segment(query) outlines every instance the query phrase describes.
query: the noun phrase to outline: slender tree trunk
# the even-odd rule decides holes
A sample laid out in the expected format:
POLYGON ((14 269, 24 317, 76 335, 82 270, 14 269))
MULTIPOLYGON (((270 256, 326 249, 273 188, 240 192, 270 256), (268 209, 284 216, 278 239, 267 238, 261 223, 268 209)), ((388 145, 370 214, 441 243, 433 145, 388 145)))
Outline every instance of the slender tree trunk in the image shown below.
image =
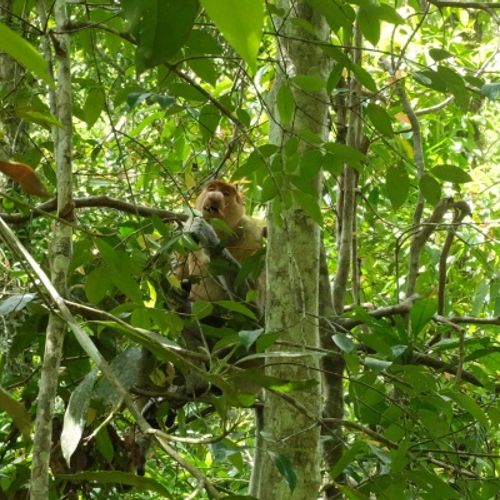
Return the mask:
MULTIPOLYGON (((319 346, 318 293, 320 239, 319 226, 291 199, 288 190, 285 168, 279 175, 284 181, 280 183, 281 192, 270 204, 268 216, 266 306, 266 332, 279 332, 283 339, 304 347, 299 351, 303 356, 279 358, 279 363, 269 363, 266 369, 267 374, 287 379, 316 381, 314 388, 292 393, 293 403, 272 392, 266 392, 263 415, 263 430, 259 444, 263 449, 258 456, 250 493, 260 499, 316 499, 319 493, 321 478, 320 420, 322 407, 322 396, 319 359, 307 352, 304 348, 319 346), (283 459, 289 462, 297 477, 297 485, 292 491, 275 464, 283 459)), ((325 21, 309 7, 308 1, 282 0, 277 4, 286 14, 276 20, 278 51, 280 60, 271 98, 274 101, 281 86, 287 83, 288 78, 297 74, 318 76, 326 80, 330 64, 318 46, 303 41, 312 37, 292 24, 289 20, 296 17, 306 20, 316 28, 321 39, 326 40, 328 31, 325 21)), ((328 100, 325 92, 307 93, 292 87, 296 108, 292 127, 294 135, 307 129, 326 139, 328 100)), ((284 132, 284 126, 277 121, 276 102, 269 102, 272 115, 271 141, 281 147, 290 136, 284 132)), ((321 199, 320 178, 318 174, 313 180, 317 203, 321 199)), ((308 148, 303 142, 299 147, 300 154, 308 148)), ((287 346, 282 349, 289 351, 291 347, 287 346)), ((280 349, 279 343, 272 349, 280 349)), ((284 165, 287 158, 283 155, 284 165)))
MULTIPOLYGON (((52 421, 58 384, 58 374, 66 325, 65 321, 52 312, 48 323, 37 405, 31 476, 31 500, 45 500, 49 497, 48 482, 48 473, 52 440, 52 421)), ((57 115, 62 125, 54 134, 57 174, 57 199, 58 203, 57 216, 66 221, 73 221, 72 180, 71 164, 72 148, 72 124, 69 40, 68 35, 57 35, 56 59, 57 63, 57 92, 56 99, 57 115)), ((54 223, 49 252, 50 253, 51 281, 62 296, 66 296, 67 278, 72 252, 72 227, 63 221, 54 223)), ((61 32, 67 21, 66 4, 65 0, 56 0, 54 7, 56 26, 56 32, 61 32)))

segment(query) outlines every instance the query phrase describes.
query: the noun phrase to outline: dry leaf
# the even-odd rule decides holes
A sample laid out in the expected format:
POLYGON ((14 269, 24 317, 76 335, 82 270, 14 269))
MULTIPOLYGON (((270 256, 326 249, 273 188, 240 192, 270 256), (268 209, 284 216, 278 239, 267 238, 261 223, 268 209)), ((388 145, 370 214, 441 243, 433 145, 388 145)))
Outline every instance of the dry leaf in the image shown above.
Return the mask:
POLYGON ((29 166, 20 162, 8 161, 4 161, 0 160, 0 171, 2 172, 11 178, 28 194, 45 198, 47 198, 52 196, 47 190, 40 180, 35 171, 29 166))

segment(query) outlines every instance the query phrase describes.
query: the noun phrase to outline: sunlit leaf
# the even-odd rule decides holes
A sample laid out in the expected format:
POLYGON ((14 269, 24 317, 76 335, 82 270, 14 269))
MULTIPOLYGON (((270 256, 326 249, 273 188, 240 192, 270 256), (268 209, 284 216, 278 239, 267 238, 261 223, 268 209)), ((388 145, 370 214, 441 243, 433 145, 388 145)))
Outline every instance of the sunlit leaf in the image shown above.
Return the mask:
POLYGON ((249 66, 252 72, 256 71, 257 56, 260 44, 264 19, 264 0, 200 0, 203 7, 208 15, 229 43, 234 49, 245 61, 249 66))

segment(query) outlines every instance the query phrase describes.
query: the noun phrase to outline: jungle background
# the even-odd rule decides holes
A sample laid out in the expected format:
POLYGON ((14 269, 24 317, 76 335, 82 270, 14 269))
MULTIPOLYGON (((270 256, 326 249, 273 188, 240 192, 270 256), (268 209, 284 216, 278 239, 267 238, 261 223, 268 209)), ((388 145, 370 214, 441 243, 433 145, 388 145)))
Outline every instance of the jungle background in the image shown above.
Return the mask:
MULTIPOLYGON (((452 498, 491 499, 498 493, 499 353, 500 280, 498 275, 499 77, 499 4, 489 2, 340 0, 108 0, 0 0, 0 498, 16 499, 31 498, 452 498), (295 281, 268 279, 265 321, 254 308, 255 292, 249 291, 245 301, 187 302, 175 273, 175 261, 200 245, 183 229, 197 193, 213 177, 235 183, 244 195, 247 211, 272 229, 266 264, 272 274, 282 255, 272 240, 296 213, 305 220, 292 241, 318 234, 315 249, 292 252, 293 268, 317 270, 295 281), (278 291, 286 302, 307 301, 310 281, 318 292, 313 317, 316 339, 310 342, 274 324, 283 311, 273 298, 278 291), (289 439, 277 438, 265 417, 274 396, 282 406, 289 439), (264 408, 264 457, 256 455, 254 412, 264 408), (317 487, 307 490, 299 454, 315 462, 317 487), (294 436, 314 427, 309 446, 293 444, 294 436), (325 117, 317 130, 304 124, 301 114, 314 121, 318 108, 325 117), (274 479, 251 478, 260 464, 274 479), (203 339, 195 348, 185 342, 188 331, 203 339), (267 363, 266 371, 244 364, 255 360, 267 363), (206 382, 201 391, 192 388, 193 376, 206 382), (313 361, 301 372, 305 351, 313 361)), ((264 263, 263 251, 242 264, 236 281, 258 277, 264 263)))

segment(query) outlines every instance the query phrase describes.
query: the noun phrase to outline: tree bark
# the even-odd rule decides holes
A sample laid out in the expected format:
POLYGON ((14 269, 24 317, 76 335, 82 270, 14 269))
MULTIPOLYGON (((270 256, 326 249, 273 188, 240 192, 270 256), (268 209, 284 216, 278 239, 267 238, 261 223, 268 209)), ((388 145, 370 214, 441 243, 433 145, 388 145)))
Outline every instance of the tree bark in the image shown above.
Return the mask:
MULTIPOLYGON (((65 320, 53 312, 49 317, 37 404, 31 475, 31 500, 46 500, 49 496, 49 478, 48 473, 52 440, 52 421, 58 384, 58 375, 66 326, 65 320)), ((65 34, 56 36, 57 84, 57 94, 55 99, 58 118, 63 126, 53 130, 55 147, 57 174, 57 216, 70 222, 73 218, 72 185, 72 117, 69 37, 65 34)), ((63 297, 67 295, 67 276, 72 254, 72 226, 55 220, 49 251, 51 274, 51 280, 57 290, 63 297)), ((54 7, 56 26, 56 32, 62 33, 67 22, 66 4, 65 0, 56 0, 54 7)))
MULTIPOLYGON (((300 357, 283 356, 278 363, 269 363, 266 368, 266 374, 290 380, 314 380, 314 388, 293 393, 294 404, 274 392, 266 392, 263 413, 263 430, 258 441, 259 448, 251 488, 251 495, 263 499, 316 499, 320 488, 321 474, 320 422, 322 406, 322 396, 319 358, 306 352, 306 347, 319 347, 318 290, 320 239, 319 226, 290 197, 285 172, 279 172, 281 193, 270 204, 268 214, 268 232, 266 266, 266 332, 279 332, 284 339, 303 346, 300 357), (293 492, 274 463, 283 458, 289 462, 298 479, 293 492)), ((288 14, 275 19, 279 55, 280 59, 270 101, 271 119, 270 141, 282 147, 290 136, 277 118, 275 99, 278 91, 295 74, 320 76, 325 82, 328 75, 329 64, 318 45, 304 41, 314 38, 289 22, 292 17, 302 18, 315 27, 321 40, 327 40, 328 28, 324 19, 312 10, 307 1, 281 0, 277 5, 288 14)), ((296 108, 290 132, 294 135, 308 129, 326 140, 328 100, 325 92, 306 93, 292 86, 296 108)), ((319 205, 321 197, 321 177, 318 173, 313 180, 316 199, 319 205)), ((299 146, 299 153, 304 152, 308 146, 303 141, 299 146)), ((279 342, 272 350, 280 350, 279 342)), ((283 154, 283 165, 287 160, 283 154)))

